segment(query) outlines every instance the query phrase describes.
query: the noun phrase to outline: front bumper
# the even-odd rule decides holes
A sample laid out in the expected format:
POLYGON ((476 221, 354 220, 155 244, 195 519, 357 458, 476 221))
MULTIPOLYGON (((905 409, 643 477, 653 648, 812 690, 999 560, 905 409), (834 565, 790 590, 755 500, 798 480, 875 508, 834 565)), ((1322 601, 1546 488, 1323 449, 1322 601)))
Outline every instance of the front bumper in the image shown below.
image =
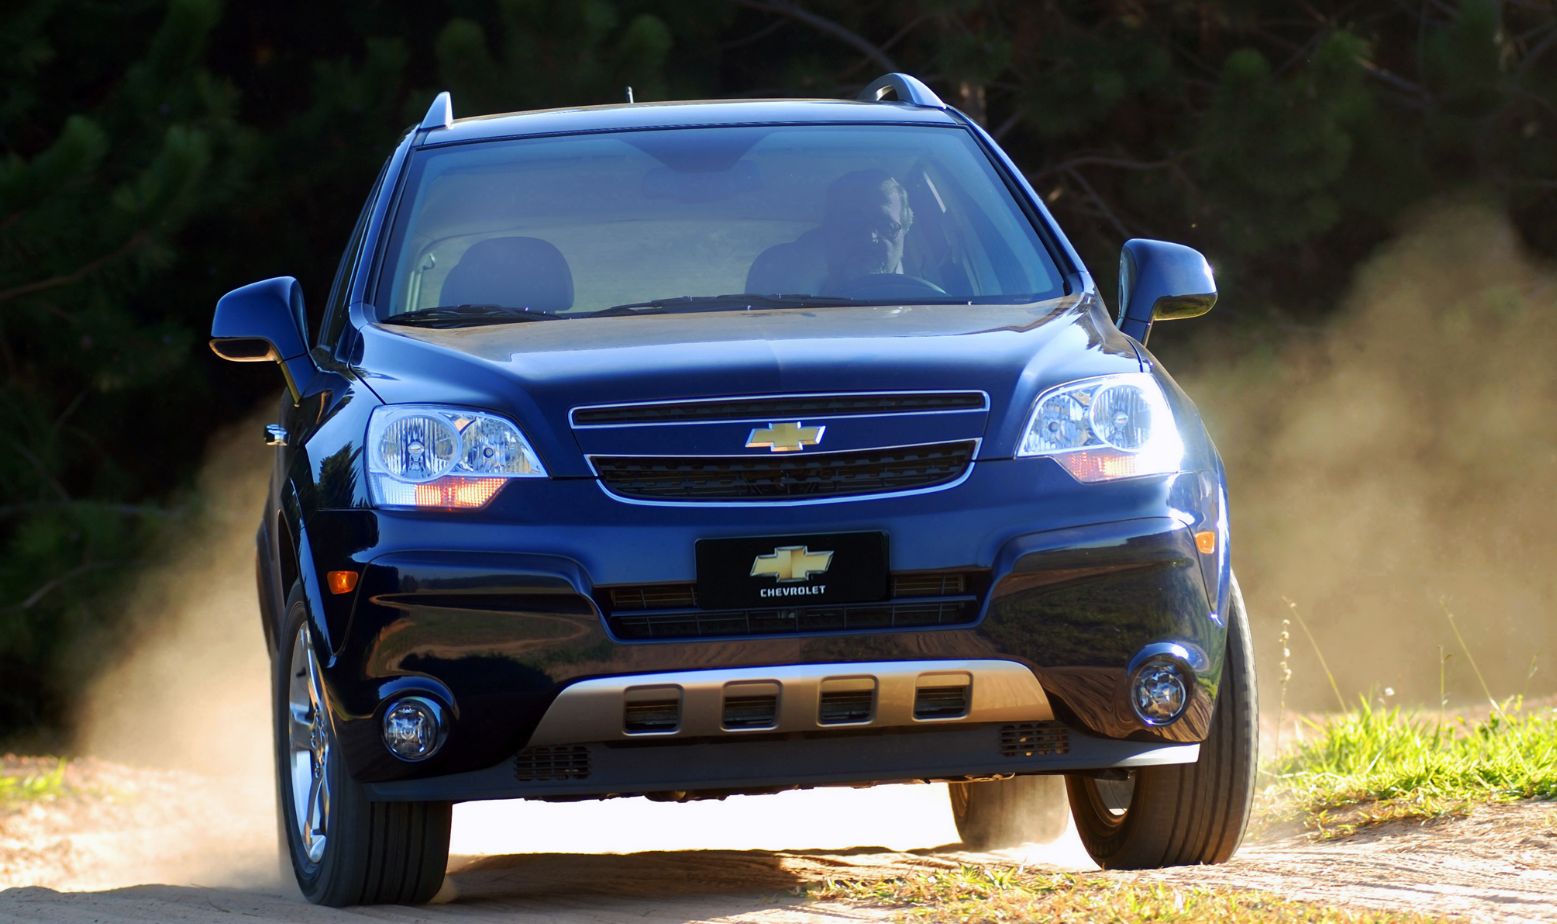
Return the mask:
POLYGON ((1026 719, 1057 724, 1087 746, 1013 763, 975 742, 1011 723, 970 714, 956 727, 917 728, 882 722, 859 728, 780 728, 739 741, 717 729, 671 742, 600 740, 565 742, 590 752, 593 784, 552 780, 548 794, 691 788, 698 776, 674 779, 680 756, 716 748, 723 775, 698 788, 939 778, 1113 766, 1142 755, 1192 753, 1161 747, 1199 742, 1207 734, 1226 634, 1217 615, 1219 557, 1199 552, 1193 534, 1215 522, 1216 482, 1199 473, 1080 490, 1062 473, 1043 474, 1014 500, 1011 473, 1036 471, 1025 463, 980 463, 966 485, 900 506, 885 501, 831 506, 824 521, 815 508, 765 510, 756 529, 752 510, 689 509, 675 516, 609 501, 589 483, 553 486, 576 491, 569 509, 532 511, 545 526, 433 522, 408 515, 319 511, 310 518, 306 568, 360 568, 363 577, 354 596, 315 600, 316 626, 333 653, 324 670, 338 737, 351 774, 382 789, 382 798, 420 798, 434 778, 446 780, 442 798, 504 797, 535 791, 515 776, 515 763, 564 691, 594 679, 677 672, 872 662, 957 662, 997 660, 1025 668, 1043 694, 1046 712, 1026 719), (692 578, 691 546, 697 536, 844 531, 885 527, 891 535, 892 570, 973 567, 987 575, 974 620, 958 626, 629 642, 613 636, 599 605, 601 585, 692 578), (1125 689, 1133 659, 1153 644, 1179 651, 1194 680, 1185 717, 1164 729, 1144 726, 1129 708, 1125 689), (429 695, 448 705, 452 727, 445 749, 421 765, 398 762, 380 744, 379 723, 385 703, 408 692, 429 695), (788 750, 830 756, 820 764, 797 762, 788 750), (629 769, 642 759, 643 775, 634 783, 629 769), (491 549, 547 549, 541 555, 491 549), (1090 749, 1092 739, 1117 748, 1090 749))
POLYGON ((593 744, 527 749, 513 759, 479 770, 434 777, 368 783, 367 794, 374 801, 459 801, 522 798, 562 800, 664 794, 676 797, 768 792, 818 786, 996 778, 1014 775, 1103 768, 1125 769, 1196 761, 1200 745, 1117 741, 1076 732, 1056 723, 1015 725, 975 725, 866 734, 837 733, 677 743, 593 744))

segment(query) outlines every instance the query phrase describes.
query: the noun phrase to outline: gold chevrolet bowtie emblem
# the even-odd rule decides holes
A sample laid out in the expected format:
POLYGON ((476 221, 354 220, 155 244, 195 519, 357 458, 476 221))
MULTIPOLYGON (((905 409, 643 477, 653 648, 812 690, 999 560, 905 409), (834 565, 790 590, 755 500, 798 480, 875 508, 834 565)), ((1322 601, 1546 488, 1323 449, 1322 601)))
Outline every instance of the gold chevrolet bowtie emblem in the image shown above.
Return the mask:
POLYGON ((803 427, 799 422, 787 422, 775 424, 770 423, 768 427, 752 429, 745 448, 767 448, 774 452, 790 452, 799 451, 807 446, 818 445, 822 439, 826 426, 803 427))
POLYGON ((813 575, 825 573, 829 566, 833 555, 832 551, 811 552, 807 546, 787 546, 776 548, 772 554, 758 555, 754 562, 749 576, 773 576, 780 582, 795 582, 809 580, 813 575))

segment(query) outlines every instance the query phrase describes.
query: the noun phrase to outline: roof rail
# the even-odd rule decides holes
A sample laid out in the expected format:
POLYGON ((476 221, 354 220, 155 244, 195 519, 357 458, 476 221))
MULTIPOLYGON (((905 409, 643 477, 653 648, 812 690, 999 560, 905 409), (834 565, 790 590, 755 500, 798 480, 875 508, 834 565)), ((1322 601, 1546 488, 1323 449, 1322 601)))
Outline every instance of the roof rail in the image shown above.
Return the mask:
POLYGON ((896 72, 883 75, 867 86, 855 99, 866 102, 880 102, 890 93, 897 101, 919 106, 924 106, 945 109, 946 105, 939 97, 922 82, 913 76, 903 73, 896 72))
POLYGON ((450 128, 453 119, 451 97, 449 91, 443 91, 436 96, 419 126, 420 130, 427 131, 440 128, 450 128))

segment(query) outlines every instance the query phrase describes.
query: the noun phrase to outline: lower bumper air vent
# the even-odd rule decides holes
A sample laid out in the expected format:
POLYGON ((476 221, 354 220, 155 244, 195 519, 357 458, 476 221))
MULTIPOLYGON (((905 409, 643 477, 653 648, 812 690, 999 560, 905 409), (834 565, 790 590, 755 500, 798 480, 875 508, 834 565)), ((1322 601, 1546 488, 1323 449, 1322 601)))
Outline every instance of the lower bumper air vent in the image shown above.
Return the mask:
POLYGON ((869 678, 837 678, 823 681, 819 699, 818 725, 829 725, 865 724, 871 721, 875 711, 876 685, 874 680, 869 678))
POLYGON ((589 754, 587 748, 581 745, 557 746, 528 748, 520 752, 515 758, 515 774, 518 781, 527 782, 579 780, 590 777, 589 754))
POLYGON ((775 728, 777 720, 777 697, 772 695, 735 697, 726 699, 723 710, 723 728, 730 730, 766 729, 775 728))
POLYGON ((803 607, 784 609, 716 610, 649 614, 615 615, 608 617, 608 623, 618 637, 624 640, 665 639, 692 639, 926 628, 966 625, 976 622, 979 610, 977 600, 939 602, 867 604, 803 607))
POLYGON ((595 598, 613 634, 620 640, 698 639, 889 630, 908 630, 971 625, 977 621, 983 596, 989 585, 989 572, 973 570, 896 572, 892 577, 890 600, 874 603, 740 609, 698 609, 693 585, 688 583, 621 585, 597 590, 595 598))
POLYGON ((969 711, 971 686, 967 684, 947 686, 921 687, 916 691, 914 707, 914 718, 920 720, 951 719, 965 717, 969 711))
POLYGON ((623 709, 623 730, 628 734, 662 734, 675 732, 680 726, 681 714, 680 690, 646 687, 628 690, 623 709))
POLYGON ((1054 722, 1031 722, 1003 725, 1000 734, 1000 756, 1011 758, 1029 758, 1064 754, 1068 752, 1068 735, 1064 726, 1054 722))

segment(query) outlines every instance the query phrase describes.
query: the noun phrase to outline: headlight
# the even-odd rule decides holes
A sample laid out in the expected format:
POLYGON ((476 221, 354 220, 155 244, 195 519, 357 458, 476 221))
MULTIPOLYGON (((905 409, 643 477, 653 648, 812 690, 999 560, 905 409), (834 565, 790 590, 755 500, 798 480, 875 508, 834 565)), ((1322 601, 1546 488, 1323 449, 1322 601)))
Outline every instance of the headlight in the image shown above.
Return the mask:
POLYGON ((1184 449, 1170 409, 1158 383, 1148 373, 1129 373, 1082 380, 1051 388, 1039 397, 1017 453, 1018 457, 1051 456, 1079 481, 1094 482, 1175 472, 1180 466, 1184 449))
POLYGON ((370 494, 378 507, 417 509, 472 509, 484 507, 509 478, 545 477, 545 471, 532 447, 514 424, 499 416, 467 410, 426 405, 392 405, 375 408, 369 420, 367 447, 370 494))

